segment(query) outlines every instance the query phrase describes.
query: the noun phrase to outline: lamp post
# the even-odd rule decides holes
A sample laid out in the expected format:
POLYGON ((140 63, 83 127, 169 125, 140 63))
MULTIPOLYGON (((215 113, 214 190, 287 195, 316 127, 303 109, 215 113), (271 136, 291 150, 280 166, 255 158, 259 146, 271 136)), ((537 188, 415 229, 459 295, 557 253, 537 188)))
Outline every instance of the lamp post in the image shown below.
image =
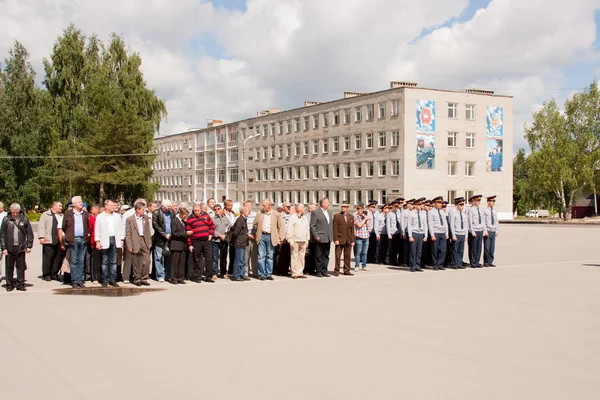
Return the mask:
POLYGON ((244 168, 244 201, 248 201, 247 184, 248 180, 247 173, 247 161, 246 146, 246 142, 250 139, 256 138, 260 136, 260 135, 261 134, 257 133, 254 135, 249 136, 243 140, 243 146, 244 168))

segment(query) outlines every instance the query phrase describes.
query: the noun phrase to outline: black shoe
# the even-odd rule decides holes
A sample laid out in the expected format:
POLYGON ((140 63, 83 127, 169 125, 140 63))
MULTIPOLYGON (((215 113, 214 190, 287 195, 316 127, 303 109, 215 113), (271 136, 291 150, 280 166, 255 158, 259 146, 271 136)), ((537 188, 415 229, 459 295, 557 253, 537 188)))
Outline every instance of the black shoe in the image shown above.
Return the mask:
POLYGON ((331 275, 327 273, 323 273, 323 277, 330 277, 331 275))
POLYGON ((229 280, 236 282, 240 282, 244 281, 244 279, 240 277, 234 277, 229 280))
POLYGON ((43 281, 50 282, 52 279, 49 277, 43 277, 43 279, 42 277, 43 281))
POLYGON ((12 287, 6 287, 6 291, 9 292, 11 292, 16 288, 12 287))
POLYGON ((318 273, 317 272, 316 277, 321 278, 323 277, 323 274, 322 273, 318 273))
POLYGON ((251 280, 250 277, 244 276, 242 279, 245 281, 250 281, 251 280))
POLYGON ((185 280, 181 279, 182 280, 178 280, 177 283, 180 284, 186 284, 185 280))
POLYGON ((198 278, 200 279, 196 279, 192 281, 199 284, 202 282, 202 279, 198 278))
POLYGON ((168 282, 174 285, 177 285, 179 282, 175 279, 169 279, 168 282))
POLYGON ((101 287, 105 287, 104 288, 108 286, 108 283, 106 282, 102 282, 101 285, 101 287))
POLYGON ((141 281, 141 285, 144 286, 151 286, 149 282, 145 280, 143 281, 141 281))
POLYGON ((215 282, 211 277, 207 277, 206 279, 205 277, 205 282, 211 283, 215 283, 215 282))
POLYGON ((261 276, 260 275, 259 280, 263 281, 267 279, 265 278, 267 277, 261 276))
POLYGON ((274 278, 271 276, 266 277, 267 280, 274 281, 274 278))
POLYGON ((434 271, 438 271, 438 268, 436 267, 433 268, 434 271))
POLYGON ((115 282, 109 282, 109 284, 111 287, 115 287, 116 288, 121 287, 115 282))
POLYGON ((23 287, 17 287, 16 290, 19 291, 27 291, 26 287, 22 286, 23 287))
POLYGON ((496 267, 496 265, 492 263, 491 264, 490 262, 489 267, 496 267))
POLYGON ((420 272, 424 272, 424 270, 422 269, 418 269, 415 271, 420 272))
POLYGON ((142 286, 142 282, 140 281, 136 281, 138 282, 133 282, 133 285, 138 287, 142 286))
POLYGON ((443 267, 439 267, 440 270, 444 270, 447 268, 443 267))
POLYGON ((486 263, 487 264, 482 265, 485 267, 489 267, 490 265, 486 263))

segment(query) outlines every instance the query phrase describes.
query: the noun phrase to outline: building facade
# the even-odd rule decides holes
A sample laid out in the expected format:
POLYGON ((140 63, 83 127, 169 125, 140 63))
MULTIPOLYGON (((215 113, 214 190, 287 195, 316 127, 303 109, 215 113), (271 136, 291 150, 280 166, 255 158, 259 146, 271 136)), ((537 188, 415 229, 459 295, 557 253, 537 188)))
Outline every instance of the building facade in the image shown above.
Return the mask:
POLYGON ((177 157, 192 158, 193 166, 181 171, 176 169, 156 170, 154 179, 161 183, 157 198, 192 196, 194 200, 230 198, 235 201, 247 199, 258 205, 266 196, 277 202, 316 202, 323 197, 329 197, 335 207, 344 201, 365 203, 372 199, 382 203, 398 197, 432 197, 442 195, 451 201, 460 196, 496 194, 499 218, 512 219, 512 171, 513 121, 512 98, 483 90, 451 91, 419 88, 413 83, 391 82, 390 89, 372 93, 345 92, 343 99, 325 103, 305 102, 305 107, 287 111, 260 112, 257 117, 225 125, 209 124, 208 128, 156 139, 159 167, 177 157), (169 175, 184 175, 181 186, 163 186, 162 181, 173 182, 169 175), (163 151, 173 143, 186 143, 185 150, 163 151), (188 180, 193 170, 192 184, 188 180))

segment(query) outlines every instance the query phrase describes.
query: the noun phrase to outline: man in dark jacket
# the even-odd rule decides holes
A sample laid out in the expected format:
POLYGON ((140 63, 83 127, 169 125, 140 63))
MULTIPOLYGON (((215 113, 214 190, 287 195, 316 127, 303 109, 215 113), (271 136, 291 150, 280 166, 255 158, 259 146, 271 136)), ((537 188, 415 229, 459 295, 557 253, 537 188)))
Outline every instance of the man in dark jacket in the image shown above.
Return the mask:
POLYGON ((10 214, 3 218, 2 224, 0 230, 0 246, 2 250, 2 254, 6 257, 5 276, 6 282, 6 290, 9 292, 14 290, 15 288, 20 291, 26 291, 25 284, 25 272, 26 268, 25 257, 25 253, 30 253, 33 245, 34 237, 30 223, 27 217, 21 213, 21 208, 19 204, 13 203, 10 207, 10 214), (14 279, 14 272, 15 264, 17 271, 17 280, 14 279))
POLYGON ((153 212, 152 217, 152 225, 154 229, 154 235, 152 241, 154 248, 154 261, 156 278, 159 282, 163 282, 166 278, 170 282, 171 276, 171 259, 170 255, 164 255, 163 250, 165 246, 171 238, 171 224, 175 216, 175 212, 171 210, 172 204, 171 200, 162 200, 161 208, 153 212))
POLYGON ((231 279, 233 281, 244 281, 251 280, 245 275, 246 257, 245 253, 248 240, 248 229, 247 218, 250 212, 250 207, 242 207, 240 210, 240 215, 235 222, 229 233, 228 238, 230 245, 234 247, 235 249, 234 273, 231 279))
POLYGON ((83 202, 81 196, 74 196, 72 200, 73 209, 66 211, 63 218, 62 229, 65 242, 68 246, 70 254, 71 284, 72 288, 84 288, 84 262, 90 235, 89 230, 89 214, 83 208, 83 202))

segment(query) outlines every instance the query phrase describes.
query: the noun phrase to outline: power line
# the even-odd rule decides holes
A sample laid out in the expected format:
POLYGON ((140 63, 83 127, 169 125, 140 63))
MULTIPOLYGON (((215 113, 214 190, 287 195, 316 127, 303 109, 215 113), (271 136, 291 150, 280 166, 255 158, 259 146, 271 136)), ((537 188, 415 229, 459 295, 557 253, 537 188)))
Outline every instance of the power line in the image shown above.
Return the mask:
POLYGON ((105 154, 83 155, 69 155, 47 156, 12 156, 0 155, 0 159, 51 159, 74 158, 106 158, 121 157, 144 156, 156 156, 156 153, 132 153, 130 154, 105 154))

